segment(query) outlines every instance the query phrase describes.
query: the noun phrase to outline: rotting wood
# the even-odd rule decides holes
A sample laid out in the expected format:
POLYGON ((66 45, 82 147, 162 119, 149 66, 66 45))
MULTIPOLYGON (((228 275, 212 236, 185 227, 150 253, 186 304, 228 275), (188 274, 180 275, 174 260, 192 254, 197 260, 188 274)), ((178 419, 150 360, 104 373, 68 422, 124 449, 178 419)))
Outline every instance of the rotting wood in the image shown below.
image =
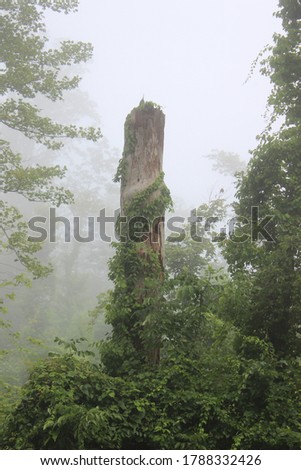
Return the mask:
MULTIPOLYGON (((134 108, 128 116, 125 123, 124 149, 122 161, 120 205, 121 205, 121 216, 127 217, 128 222, 129 217, 134 215, 129 213, 128 209, 136 196, 141 194, 155 183, 162 173, 164 140, 165 115, 159 107, 153 103, 142 100, 137 108, 134 108)), ((161 268, 157 275, 163 280, 164 274, 164 213, 155 213, 153 220, 149 220, 149 231, 145 235, 145 240, 140 245, 138 255, 147 258, 150 249, 157 253, 160 261, 161 268)), ((160 360, 160 338, 158 338, 149 350, 144 352, 150 363, 154 364, 158 364, 160 360)), ((148 196, 143 203, 145 208, 155 200, 161 196, 161 188, 159 187, 148 196)), ((141 292, 144 281, 143 275, 138 281, 141 292)), ((135 213, 134 217, 139 217, 143 214, 135 213)), ((138 301, 142 302, 141 297, 138 301)))

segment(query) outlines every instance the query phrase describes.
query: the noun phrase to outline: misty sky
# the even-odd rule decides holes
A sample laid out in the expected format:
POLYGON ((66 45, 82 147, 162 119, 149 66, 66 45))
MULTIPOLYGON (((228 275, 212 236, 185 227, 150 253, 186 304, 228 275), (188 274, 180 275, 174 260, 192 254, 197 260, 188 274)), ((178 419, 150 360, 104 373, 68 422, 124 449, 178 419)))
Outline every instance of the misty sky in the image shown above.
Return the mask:
POLYGON ((126 115, 138 104, 142 96, 161 105, 166 116, 164 168, 167 182, 174 196, 193 206, 208 200, 209 192, 219 191, 219 178, 210 171, 210 162, 203 157, 215 149, 238 153, 243 158, 248 158, 248 151, 256 145, 256 135, 263 130, 266 101, 270 87, 268 79, 260 76, 258 67, 249 83, 244 84, 253 61, 266 44, 271 43, 273 33, 280 30, 280 22, 272 14, 277 8, 278 0, 82 0, 79 13, 67 15, 51 13, 46 16, 51 38, 91 41, 94 46, 94 60, 88 64, 81 88, 89 91, 91 99, 96 103, 101 119, 101 128, 111 147, 118 147, 122 152, 123 142, 123 126, 126 115))

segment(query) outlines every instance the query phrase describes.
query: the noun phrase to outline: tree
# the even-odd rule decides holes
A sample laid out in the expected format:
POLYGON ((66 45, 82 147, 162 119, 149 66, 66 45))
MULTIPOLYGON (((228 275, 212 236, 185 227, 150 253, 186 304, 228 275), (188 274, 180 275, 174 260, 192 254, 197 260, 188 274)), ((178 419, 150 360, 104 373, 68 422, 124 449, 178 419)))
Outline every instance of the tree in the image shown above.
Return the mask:
MULTIPOLYGON (((63 102, 65 92, 76 89, 81 79, 78 75, 72 76, 69 69, 73 66, 89 60, 92 54, 92 46, 81 42, 63 41, 58 49, 48 48, 44 19, 44 12, 48 8, 58 12, 71 12, 77 10, 78 0, 64 2, 57 0, 40 0, 36 2, 14 1, 1 1, 0 73, 0 91, 2 96, 0 108, 1 133, 0 146, 0 254, 1 258, 0 287, 0 313, 5 315, 8 310, 7 303, 15 298, 15 288, 21 285, 30 286, 33 279, 43 278, 51 272, 51 265, 43 264, 38 253, 42 245, 28 240, 28 226, 20 209, 21 201, 48 203, 58 206, 72 202, 73 198, 72 193, 59 185, 58 181, 65 176, 67 169, 58 165, 49 166, 44 160, 39 160, 42 148, 54 151, 62 148, 66 139, 83 138, 95 141, 101 136, 99 129, 58 122, 47 116, 44 109, 51 103, 63 102)), ((14 394, 2 376, 1 389, 1 406, 7 407, 6 396, 10 402, 14 394)), ((7 351, 1 350, 0 355, 6 354, 17 339, 16 332, 12 330, 7 333, 2 345, 7 351)), ((0 326, 8 328, 12 325, 1 315, 0 326)))
POLYGON ((227 152, 223 151, 213 150, 211 154, 210 154, 205 157, 213 161, 213 169, 224 175, 229 175, 233 177, 236 174, 245 171, 246 165, 244 161, 240 157, 238 154, 231 152, 227 152))
POLYGON ((160 351, 161 339, 157 328, 163 299, 161 294, 162 290, 164 257, 163 245, 164 237, 164 214, 172 203, 169 191, 164 182, 164 175, 162 171, 163 150, 165 117, 159 106, 152 102, 141 101, 139 106, 133 109, 125 120, 125 139, 123 155, 119 163, 115 180, 121 180, 121 214, 117 225, 120 235, 120 243, 116 245, 116 253, 110 262, 110 279, 115 283, 115 288, 111 295, 111 302, 108 306, 107 319, 113 328, 111 340, 104 345, 102 359, 108 371, 114 374, 127 373, 128 369, 134 370, 141 367, 141 364, 158 365, 160 361, 160 351))
POLYGON ((274 35, 274 44, 269 57, 262 61, 262 73, 269 76, 273 87, 268 103, 272 110, 271 123, 259 138, 259 144, 253 152, 246 174, 239 179, 237 195, 238 201, 235 205, 236 215, 247 238, 245 243, 226 242, 225 254, 235 278, 244 274, 252 282, 247 284, 250 291, 248 303, 244 305, 244 321, 243 329, 246 334, 253 334, 270 341, 279 355, 300 355, 301 298, 300 294, 301 278, 301 255, 300 248, 301 230, 300 226, 301 204, 301 89, 300 85, 301 69, 300 55, 301 51, 301 4, 296 0, 280 0, 280 9, 276 15, 282 19, 284 33, 274 35), (279 117, 283 122, 279 131, 273 133, 272 126, 279 117), (258 232, 258 209, 260 218, 267 217, 261 226, 265 231, 258 232))
MULTIPOLYGON (((80 76, 69 76, 63 73, 64 67, 88 61, 92 54, 92 45, 79 42, 63 41, 58 49, 47 48, 47 38, 45 34, 44 13, 46 8, 67 13, 77 9, 78 0, 66 2, 45 0, 41 0, 37 3, 4 1, 1 6, 1 56, 0 60, 2 65, 0 87, 3 98, 0 109, 0 118, 4 132, 9 137, 0 140, 1 153, 0 168, 0 188, 3 198, 0 202, 0 245, 1 255, 5 257, 7 268, 3 268, 0 284, 3 289, 30 282, 30 278, 38 278, 49 274, 50 267, 42 266, 35 254, 40 250, 40 244, 28 241, 27 227, 17 206, 9 204, 8 195, 19 195, 31 201, 47 201, 57 206, 72 202, 72 193, 54 184, 56 180, 63 178, 67 169, 58 165, 48 167, 40 164, 28 165, 21 154, 15 150, 14 140, 24 135, 25 143, 29 139, 52 150, 59 150, 64 144, 64 139, 80 137, 95 141, 100 137, 100 131, 92 127, 87 128, 56 122, 44 115, 37 105, 41 100, 62 101, 64 92, 78 87, 80 76), (17 273, 15 267, 9 271, 15 260, 24 267, 24 271, 17 273)), ((3 296, 0 300, 1 311, 5 311, 3 296)))

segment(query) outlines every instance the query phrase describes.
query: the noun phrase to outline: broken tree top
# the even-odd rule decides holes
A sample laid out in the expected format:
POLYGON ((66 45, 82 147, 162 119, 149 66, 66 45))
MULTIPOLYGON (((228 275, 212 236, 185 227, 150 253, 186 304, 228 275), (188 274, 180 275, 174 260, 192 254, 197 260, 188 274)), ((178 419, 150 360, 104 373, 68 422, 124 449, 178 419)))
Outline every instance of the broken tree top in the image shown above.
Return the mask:
POLYGON ((123 171, 121 171, 121 210, 129 202, 131 198, 139 192, 144 190, 153 183, 159 176, 162 171, 163 157, 164 138, 165 116, 160 107, 152 102, 141 100, 139 106, 133 109, 126 119, 124 130, 124 148, 122 162, 123 171))
POLYGON ((145 320, 152 317, 152 310, 157 312, 162 299, 159 293, 164 275, 164 217, 165 211, 170 201, 170 194, 164 183, 162 171, 165 117, 159 106, 153 103, 141 100, 139 106, 133 109, 126 119, 124 129, 125 135, 123 156, 116 174, 121 181, 121 213, 127 219, 127 223, 120 224, 120 232, 127 244, 121 246, 122 251, 121 262, 125 276, 125 284, 133 302, 132 306, 129 311, 129 317, 125 326, 128 331, 128 336, 133 338, 132 343, 138 354, 151 364, 159 364, 160 358, 160 335, 150 327, 152 323, 145 320), (152 300, 151 310, 146 291, 152 300))

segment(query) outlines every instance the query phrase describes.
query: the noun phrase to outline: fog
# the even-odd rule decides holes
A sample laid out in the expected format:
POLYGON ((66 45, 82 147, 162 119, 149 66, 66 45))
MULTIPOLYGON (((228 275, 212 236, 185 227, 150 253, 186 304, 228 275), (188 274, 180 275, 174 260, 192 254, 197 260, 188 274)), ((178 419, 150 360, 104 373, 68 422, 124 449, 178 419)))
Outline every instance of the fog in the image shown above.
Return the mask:
MULTIPOLYGON (((265 124, 266 101, 270 90, 269 80, 261 76, 258 65, 247 82, 254 60, 267 44, 272 42, 273 33, 280 30, 280 23, 272 14, 277 8, 277 0, 221 0, 217 2, 168 0, 147 2, 139 0, 82 0, 77 13, 67 15, 46 11, 46 23, 50 46, 57 47, 60 40, 89 41, 94 45, 94 58, 88 64, 70 67, 69 74, 78 73, 83 77, 79 89, 66 94, 64 101, 52 103, 41 96, 36 101, 44 113, 59 121, 100 126, 104 137, 96 144, 76 139, 60 150, 51 152, 12 130, 4 129, 4 137, 11 141, 13 149, 22 153, 24 160, 32 165, 37 163, 66 165, 69 169, 63 185, 74 193, 76 204, 58 207, 57 215, 71 218, 81 216, 84 234, 89 215, 96 215, 105 207, 109 216, 119 206, 119 185, 111 182, 123 149, 123 127, 126 116, 142 99, 159 103, 166 116, 164 164, 165 180, 171 191, 179 215, 189 215, 190 210, 205 202, 224 188, 223 194, 231 203, 234 193, 233 178, 222 176, 212 170, 212 160, 205 158, 215 149, 236 154, 245 162, 249 159, 249 150, 255 147, 257 134, 263 131, 265 124)), ((3 367, 8 383, 25 379, 28 363, 52 349, 55 336, 70 338, 82 335, 100 339, 107 330, 101 309, 94 311, 98 294, 110 288, 107 263, 113 252, 109 243, 100 242, 98 237, 93 243, 64 242, 64 233, 59 233, 57 243, 46 243, 39 256, 42 261, 53 265, 53 272, 45 279, 34 280, 32 289, 18 287, 17 300, 7 300, 13 331, 19 331, 22 343, 8 359, 3 367), (32 338, 42 340, 44 346, 28 352, 30 358, 19 354, 19 347, 27 347, 32 338), (91 331, 91 319, 98 324, 91 331)), ((49 216, 49 204, 29 203, 17 195, 6 195, 10 203, 19 207, 26 220, 34 216, 49 216)), ((0 339, 7 348, 15 350, 4 329, 0 339)), ((3 258, 15 275, 16 266, 12 258, 3 258)))
POLYGON ((166 117, 164 168, 167 182, 174 198, 194 207, 202 201, 208 199, 210 193, 218 190, 220 183, 218 176, 210 171, 210 162, 204 157, 214 149, 237 153, 243 159, 248 160, 250 150, 256 146, 256 135, 263 131, 265 123, 266 100, 270 89, 269 78, 261 77, 258 65, 251 78, 247 81, 253 62, 264 47, 272 41, 273 33, 280 30, 280 22, 272 15, 277 8, 277 0, 221 0, 214 2, 199 0, 171 0, 146 2, 139 0, 83 0, 80 5, 78 13, 66 15, 53 13, 47 14, 47 22, 50 39, 54 41, 64 38, 91 42, 94 47, 94 58, 84 71, 81 89, 86 91, 95 103, 101 120, 101 129, 110 146, 119 148, 121 154, 123 143, 123 125, 126 116, 142 97, 162 105, 166 117))
MULTIPOLYGON (((84 451, 97 450, 147 452, 153 456, 156 450, 224 449, 226 454, 184 455, 183 465, 228 465, 261 465, 261 453, 232 455, 233 450, 300 449, 301 320, 300 131, 300 48, 301 0, 7 0, 2 3, 1 113, 0 164, 0 449, 80 450, 80 457, 67 462, 81 465, 84 451), (164 117, 165 113, 164 174, 161 170, 164 117), (79 11, 65 15, 62 11, 72 10, 79 1, 79 11), (124 150, 124 123, 126 122, 126 145, 124 150)), ((41 464, 58 464, 60 458, 41 458, 41 464)), ((91 466, 96 456, 82 462, 91 466)))

